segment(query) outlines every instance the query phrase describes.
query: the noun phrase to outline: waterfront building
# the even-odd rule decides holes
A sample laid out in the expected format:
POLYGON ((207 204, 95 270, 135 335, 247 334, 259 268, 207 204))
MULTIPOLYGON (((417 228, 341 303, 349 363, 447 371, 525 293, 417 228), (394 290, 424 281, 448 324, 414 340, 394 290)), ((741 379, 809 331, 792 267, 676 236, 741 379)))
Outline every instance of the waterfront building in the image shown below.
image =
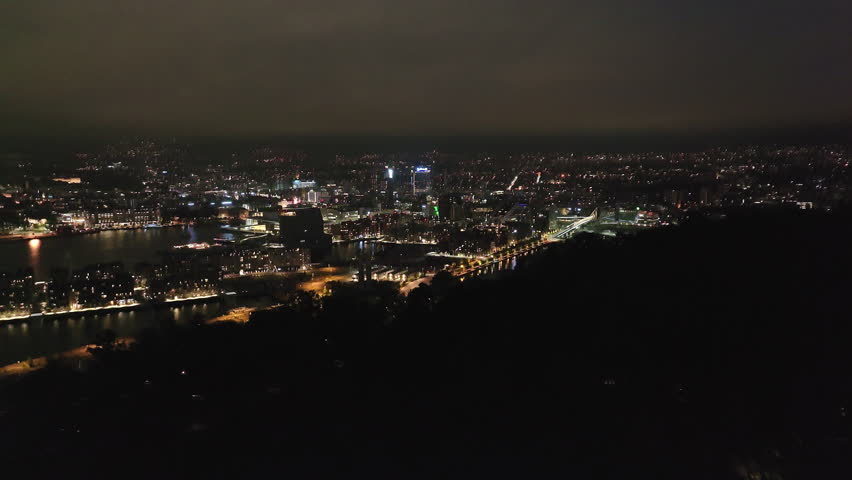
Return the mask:
POLYGON ((127 304, 133 302, 135 282, 131 274, 125 270, 121 262, 105 264, 95 264, 73 272, 70 287, 70 301, 72 308, 87 308, 127 304))
POLYGON ((115 228, 131 228, 160 223, 161 217, 159 209, 115 209, 113 210, 87 212, 82 216, 83 222, 88 228, 112 229, 115 228))
POLYGON ((306 248, 310 250, 313 259, 321 258, 331 248, 331 236, 325 233, 323 218, 319 208, 285 208, 280 215, 280 231, 281 243, 288 248, 306 248))
POLYGON ((13 273, 6 273, 0 272, 0 318, 7 316, 15 316, 23 314, 29 314, 32 308, 34 293, 34 281, 32 269, 23 269, 13 273))

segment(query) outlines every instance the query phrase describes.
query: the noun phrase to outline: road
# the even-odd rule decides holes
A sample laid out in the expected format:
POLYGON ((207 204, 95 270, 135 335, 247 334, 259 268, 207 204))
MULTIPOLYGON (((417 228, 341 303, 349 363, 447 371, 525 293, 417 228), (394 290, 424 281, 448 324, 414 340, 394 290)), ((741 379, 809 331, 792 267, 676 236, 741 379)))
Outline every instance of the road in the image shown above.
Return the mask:
POLYGON ((321 292, 325 287, 327 283, 336 281, 341 282, 347 282, 352 281, 352 275, 357 271, 353 268, 349 267, 325 267, 316 269, 311 272, 312 278, 298 285, 298 289, 308 291, 321 292))
POLYGON ((400 288, 400 291, 402 295, 406 296, 412 291, 418 287, 422 284, 430 284, 434 275, 430 274, 419 278, 413 281, 409 282, 400 288))

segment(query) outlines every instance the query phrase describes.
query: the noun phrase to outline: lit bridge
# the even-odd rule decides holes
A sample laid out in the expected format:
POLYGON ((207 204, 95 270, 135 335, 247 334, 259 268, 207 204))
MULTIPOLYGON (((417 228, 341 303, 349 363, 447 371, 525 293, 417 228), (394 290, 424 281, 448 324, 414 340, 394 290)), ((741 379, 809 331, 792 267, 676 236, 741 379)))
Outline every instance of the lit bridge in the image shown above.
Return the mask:
POLYGON ((582 218, 574 222, 567 227, 555 233, 547 235, 549 241, 553 241, 564 240, 568 238, 580 228, 590 222, 598 219, 599 213, 597 207, 591 215, 582 218))
POLYGON ((513 259, 524 256, 531 255, 542 248, 546 247, 547 243, 541 239, 518 246, 507 247, 484 257, 480 257, 476 260, 469 263, 463 263, 449 270, 452 275, 463 280, 467 277, 491 273, 501 270, 512 268, 511 264, 513 259))

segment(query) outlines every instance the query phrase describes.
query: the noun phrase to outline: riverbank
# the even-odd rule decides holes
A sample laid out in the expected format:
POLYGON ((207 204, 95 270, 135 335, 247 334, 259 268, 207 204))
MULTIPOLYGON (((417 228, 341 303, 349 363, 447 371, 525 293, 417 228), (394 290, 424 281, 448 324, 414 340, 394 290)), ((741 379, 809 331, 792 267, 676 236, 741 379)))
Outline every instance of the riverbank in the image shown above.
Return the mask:
MULTIPOLYGON (((282 297, 268 294, 274 291, 268 284, 268 279, 260 279, 262 286, 257 292, 233 293, 221 295, 205 295, 154 303, 138 303, 125 305, 57 312, 47 315, 29 315, 0 322, 0 342, 0 365, 31 363, 30 358, 48 358, 61 352, 69 352, 92 343, 102 330, 113 330, 119 337, 132 338, 145 329, 158 329, 170 324, 187 325, 197 322, 247 322, 252 312, 279 305, 282 297)), ((322 293, 326 284, 332 281, 351 281, 352 270, 332 267, 315 270, 304 278, 294 279, 293 284, 281 289, 281 295, 301 289, 322 293)), ((252 278, 237 279, 252 282, 259 280, 252 278)), ((27 370, 20 364, 17 371, 27 370)))
POLYGON ((40 233, 10 234, 0 235, 0 242, 27 241, 54 238, 60 238, 114 231, 127 231, 166 228, 182 226, 186 226, 188 224, 176 223, 171 224, 143 225, 137 225, 124 227, 108 228, 96 228, 66 232, 56 232, 52 231, 40 233))
MULTIPOLYGON (((85 361, 91 359, 91 355, 88 350, 95 344, 88 344, 62 352, 42 356, 5 365, 0 365, 0 380, 6 378, 34 372, 43 369, 53 361, 67 362, 72 361, 85 361)), ((251 313, 259 310, 263 310, 280 306, 276 305, 264 307, 237 307, 222 315, 208 319, 204 322, 209 324, 225 322, 246 323, 250 320, 251 313)), ((123 337, 115 341, 121 348, 125 348, 136 341, 134 337, 123 337)))
MULTIPOLYGON (((72 361, 76 362, 90 360, 92 356, 88 349, 96 346, 92 344, 88 344, 70 350, 50 355, 42 356, 5 365, 0 365, 0 379, 31 373, 46 368, 52 361, 67 362, 72 361)), ((237 307, 220 316, 208 319, 204 322, 209 324, 226 322, 247 323, 250 319, 251 313, 281 306, 276 304, 271 306, 263 307, 237 307)), ((135 342, 135 337, 123 337, 115 341, 120 348, 125 348, 135 342)))
POLYGON ((0 242, 5 242, 26 241, 37 240, 56 237, 61 236, 55 232, 47 232, 45 233, 19 234, 8 234, 0 235, 0 242))
MULTIPOLYGON (((90 360, 92 356, 89 349, 97 346, 93 344, 88 344, 71 350, 51 355, 34 358, 25 361, 21 361, 0 367, 0 380, 18 376, 34 372, 42 369, 46 367, 52 362, 77 362, 90 360)), ((132 338, 127 337, 117 339, 115 343, 119 348, 125 348, 136 341, 132 338)))
MULTIPOLYGON (((70 350, 50 355, 42 356, 5 365, 0 365, 0 379, 27 374, 46 368, 51 362, 77 362, 90 360, 92 356, 88 349, 96 346, 92 344, 88 344, 70 350)), ((273 308, 278 305, 267 307, 237 307, 222 315, 206 320, 208 324, 225 322, 246 323, 250 320, 251 313, 263 309, 273 308)), ((121 348, 125 348, 136 341, 133 337, 122 337, 115 342, 121 348)))
POLYGON ((334 239, 332 244, 345 244, 363 242, 374 242, 380 240, 384 237, 361 237, 363 238, 345 239, 334 239))
POLYGON ((8 322, 23 322, 35 319, 71 317, 75 315, 80 315, 96 313, 105 313, 115 311, 138 309, 151 308, 177 303, 189 303, 216 298, 220 298, 221 294, 214 294, 183 298, 168 299, 161 303, 157 302, 135 302, 129 304, 87 308, 54 312, 49 312, 33 313, 26 315, 4 318, 0 318, 0 324, 8 322))

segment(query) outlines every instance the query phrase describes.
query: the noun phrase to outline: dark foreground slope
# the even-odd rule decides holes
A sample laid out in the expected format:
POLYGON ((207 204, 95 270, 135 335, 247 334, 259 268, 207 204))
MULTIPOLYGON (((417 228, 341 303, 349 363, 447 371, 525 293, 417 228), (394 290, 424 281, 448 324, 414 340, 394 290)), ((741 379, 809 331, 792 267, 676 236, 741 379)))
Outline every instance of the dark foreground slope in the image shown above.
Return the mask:
POLYGON ((793 216, 786 214, 727 219, 608 241, 583 237, 531 259, 516 273, 494 280, 469 280, 460 285, 441 277, 402 300, 388 285, 345 285, 323 300, 299 294, 282 310, 256 315, 250 323, 163 329, 142 336, 131 351, 103 350, 85 373, 59 366, 1 387, 0 454, 4 471, 28 471, 34 479, 50 474, 107 476, 251 478, 344 476, 348 478, 690 478, 850 478, 850 419, 852 404, 852 319, 849 314, 852 256, 848 248, 852 223, 844 216, 793 216))

